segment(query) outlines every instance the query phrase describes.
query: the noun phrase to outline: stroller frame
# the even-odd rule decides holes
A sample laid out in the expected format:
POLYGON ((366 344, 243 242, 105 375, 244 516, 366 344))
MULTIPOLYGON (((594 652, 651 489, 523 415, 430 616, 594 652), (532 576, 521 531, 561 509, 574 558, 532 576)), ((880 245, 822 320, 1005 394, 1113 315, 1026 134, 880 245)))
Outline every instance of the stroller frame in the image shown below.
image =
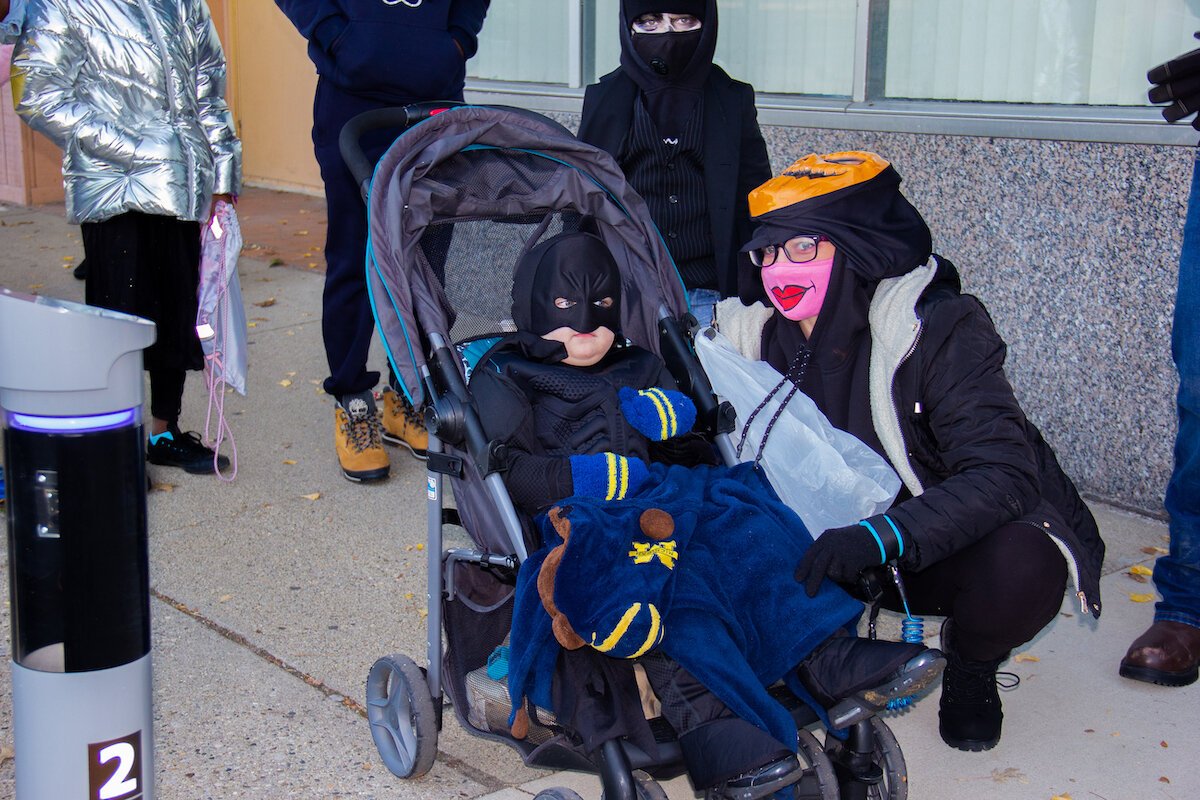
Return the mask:
MULTIPOLYGON (((524 526, 510 499, 500 471, 504 445, 488 441, 468 391, 463 361, 453 342, 437 330, 425 329, 422 346, 415 349, 404 317, 386 319, 377 300, 385 296, 394 312, 406 300, 381 277, 374 243, 368 251, 368 272, 374 309, 393 366, 411 400, 424 402, 429 437, 427 471, 427 617, 426 668, 402 653, 382 657, 371 667, 366 684, 368 720, 380 756, 391 772, 401 778, 418 778, 434 766, 443 716, 448 651, 441 639, 448 609, 458 598, 465 568, 512 577, 528 553, 524 526), (503 528, 501 547, 445 548, 444 525, 466 527, 459 510, 445 505, 444 478, 462 479, 474 473, 482 480, 491 509, 503 528), (400 332, 408 344, 408 362, 396 358, 387 337, 400 332)), ((815 800, 906 800, 907 780, 903 756, 888 726, 876 716, 852 724, 844 741, 828 736, 824 747, 807 728, 818 722, 815 713, 789 695, 781 698, 796 720, 799 736, 798 756, 807 764, 796 795, 815 800)), ((375 168, 359 144, 364 134, 381 129, 410 130, 439 116, 441 124, 456 116, 481 116, 483 125, 505 124, 505 116, 521 127, 535 126, 538 137, 584 149, 609 168, 608 194, 632 220, 647 220, 646 240, 657 262, 674 267, 642 201, 619 177, 620 171, 606 154, 577 142, 567 129, 535 113, 519 109, 447 103, 426 103, 369 111, 351 120, 342 131, 339 146, 369 208, 376 210, 371 193, 372 184, 398 162, 393 153, 406 142, 402 133, 375 168)), ((677 742, 659 742, 661 755, 654 760, 628 741, 613 738, 589 755, 552 742, 537 746, 470 725, 456 697, 455 710, 468 732, 513 746, 530 765, 599 773, 605 799, 666 798, 656 780, 685 773, 677 742)), ((697 405, 697 427, 708 435, 727 464, 737 462, 729 434, 734 428, 734 412, 730 404, 718 401, 689 341, 694 320, 689 314, 672 314, 668 305, 685 308, 681 284, 660 284, 650 343, 663 358, 679 386, 697 405)), ((579 800, 573 791, 557 787, 537 794, 547 800, 579 800)), ((421 297, 414 297, 410 311, 421 305, 421 297)), ((380 229, 373 219, 372 234, 380 229)))

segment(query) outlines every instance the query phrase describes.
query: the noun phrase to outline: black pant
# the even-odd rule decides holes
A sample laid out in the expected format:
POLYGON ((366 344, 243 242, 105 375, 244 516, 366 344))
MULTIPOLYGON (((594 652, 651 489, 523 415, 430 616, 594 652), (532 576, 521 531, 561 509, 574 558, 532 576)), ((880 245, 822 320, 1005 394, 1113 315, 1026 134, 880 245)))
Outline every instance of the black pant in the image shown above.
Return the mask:
POLYGON ((103 221, 82 223, 81 232, 88 268, 84 295, 87 304, 136 315, 156 323, 156 341, 144 351, 144 366, 151 376, 151 414, 172 424, 179 419, 185 371, 203 368, 203 353, 195 328, 198 305, 200 246, 200 223, 131 211, 103 221))
MULTIPOLYGON (((1005 525, 968 547, 918 572, 902 571, 901 575, 913 615, 934 614, 953 618, 955 651, 967 660, 982 661, 1002 658, 1013 649, 1029 641, 1055 617, 1061 607, 1067 579, 1066 562, 1061 552, 1048 535, 1035 526, 1020 521, 1005 525)), ((891 580, 883 578, 883 606, 903 612, 899 596, 891 580)))
POLYGON ((784 757, 793 752, 765 731, 738 717, 717 697, 677 662, 657 650, 640 659, 648 680, 662 705, 662 715, 675 729, 689 775, 696 790, 709 788, 784 757))

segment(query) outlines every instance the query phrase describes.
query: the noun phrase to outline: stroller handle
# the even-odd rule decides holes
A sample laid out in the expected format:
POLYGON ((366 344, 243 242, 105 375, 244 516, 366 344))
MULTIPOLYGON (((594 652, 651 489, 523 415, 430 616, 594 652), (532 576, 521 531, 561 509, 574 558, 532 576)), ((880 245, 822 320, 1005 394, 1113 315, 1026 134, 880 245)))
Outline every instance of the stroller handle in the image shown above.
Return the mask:
POLYGON ((344 125, 339 135, 339 152, 359 187, 363 201, 367 201, 370 183, 375 165, 362 148, 361 139, 365 134, 379 130, 393 129, 404 130, 449 108, 464 105, 461 101, 429 101, 415 104, 374 109, 356 115, 344 125))

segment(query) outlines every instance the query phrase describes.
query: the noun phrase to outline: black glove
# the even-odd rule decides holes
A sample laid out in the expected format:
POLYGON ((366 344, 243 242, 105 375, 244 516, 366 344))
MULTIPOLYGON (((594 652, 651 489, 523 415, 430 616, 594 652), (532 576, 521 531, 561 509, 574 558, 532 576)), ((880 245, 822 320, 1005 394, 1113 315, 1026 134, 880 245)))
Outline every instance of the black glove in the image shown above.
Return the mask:
MULTIPOLYGON (((1153 85, 1148 93, 1149 102, 1157 104, 1171 103, 1161 111, 1167 122, 1174 123, 1200 110, 1200 47, 1148 70, 1147 79, 1153 85)), ((1191 123, 1195 129, 1200 130, 1200 117, 1195 117, 1191 123)), ((1200 40, 1200 31, 1193 35, 1200 40)))
POLYGON ((815 597, 822 581, 826 576, 840 583, 847 583, 855 580, 861 571, 867 567, 878 566, 903 554, 903 541, 899 528, 885 515, 877 515, 856 524, 824 531, 805 554, 794 574, 795 580, 804 584, 808 597, 815 597))

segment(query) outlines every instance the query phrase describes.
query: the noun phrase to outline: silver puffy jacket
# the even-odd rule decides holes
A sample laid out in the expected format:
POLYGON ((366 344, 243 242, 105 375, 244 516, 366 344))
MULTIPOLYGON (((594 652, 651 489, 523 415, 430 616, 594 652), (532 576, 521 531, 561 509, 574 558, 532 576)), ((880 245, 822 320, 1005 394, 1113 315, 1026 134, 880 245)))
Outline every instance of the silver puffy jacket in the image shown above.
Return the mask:
POLYGON ((224 95, 226 70, 223 52, 204 0, 30 0, 24 29, 13 52, 12 80, 18 115, 62 147, 67 216, 70 223, 100 221, 130 210, 194 221, 206 220, 213 193, 235 193, 240 189, 241 148, 224 95))

